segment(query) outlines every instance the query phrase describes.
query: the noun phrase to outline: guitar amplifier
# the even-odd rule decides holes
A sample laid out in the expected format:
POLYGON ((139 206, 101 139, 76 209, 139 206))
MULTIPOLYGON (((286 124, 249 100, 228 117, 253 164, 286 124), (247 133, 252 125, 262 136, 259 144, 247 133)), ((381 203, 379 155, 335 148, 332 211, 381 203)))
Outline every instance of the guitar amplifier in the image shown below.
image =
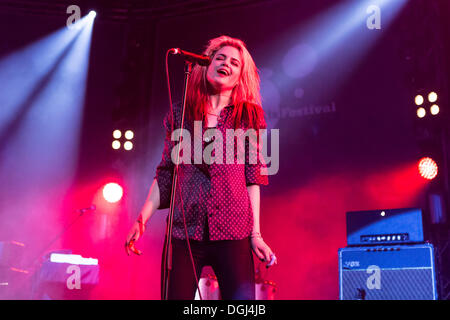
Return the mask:
POLYGON ((346 216, 347 234, 347 246, 376 245, 419 243, 424 242, 422 215, 422 210, 417 208, 405 208, 403 209, 392 209, 364 211, 357 211, 347 212, 346 216))
POLYGON ((339 268, 340 300, 437 300, 436 276, 434 258, 434 250, 432 244, 416 244, 412 245, 399 245, 368 247, 350 247, 339 249, 339 268))

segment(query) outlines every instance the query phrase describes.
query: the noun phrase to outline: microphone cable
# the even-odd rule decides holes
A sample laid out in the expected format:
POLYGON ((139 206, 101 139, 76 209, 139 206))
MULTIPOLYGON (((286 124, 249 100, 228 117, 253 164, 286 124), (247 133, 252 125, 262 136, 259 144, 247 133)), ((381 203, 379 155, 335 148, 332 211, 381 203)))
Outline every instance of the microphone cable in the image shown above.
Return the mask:
MULTIPOLYGON (((186 240, 188 251, 192 266, 197 288, 199 295, 200 300, 203 300, 201 292, 199 285, 199 280, 197 274, 189 239, 188 234, 186 221, 185 214, 183 206, 182 194, 181 189, 178 183, 177 185, 180 197, 181 207, 182 214, 186 240)), ((174 127, 174 121, 173 104, 172 100, 170 78, 169 73, 168 60, 169 54, 171 51, 170 49, 166 51, 165 63, 165 67, 168 92, 170 108, 171 118, 171 134, 173 133, 174 127)), ((167 255, 169 250, 169 245, 167 244, 164 251, 164 257, 165 261, 164 264, 166 267, 167 255)), ((179 164, 174 166, 177 170, 176 174, 178 175, 179 164)), ((165 273, 163 276, 163 280, 165 280, 165 273)), ((167 237, 172 237, 172 235, 167 235, 167 237)), ((166 268, 164 268, 164 273, 166 272, 166 268)), ((172 218, 172 224, 173 222, 173 216, 172 218)), ((186 95, 184 98, 186 99, 186 95)), ((168 288, 165 289, 168 290, 168 288)))

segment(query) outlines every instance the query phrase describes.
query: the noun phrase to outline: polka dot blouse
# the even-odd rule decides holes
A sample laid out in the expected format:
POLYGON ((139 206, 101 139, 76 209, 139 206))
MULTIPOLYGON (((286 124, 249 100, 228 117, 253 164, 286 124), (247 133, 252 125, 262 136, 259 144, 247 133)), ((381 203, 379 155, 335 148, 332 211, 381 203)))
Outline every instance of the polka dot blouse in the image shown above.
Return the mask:
MULTIPOLYGON (((238 140, 235 136, 235 147, 230 156, 230 148, 226 148, 227 143, 227 129, 234 129, 232 118, 233 106, 227 106, 221 111, 216 128, 220 131, 222 137, 205 127, 203 121, 201 128, 201 151, 199 139, 194 143, 194 122, 185 115, 184 128, 189 131, 191 138, 191 157, 179 156, 183 159, 190 158, 184 163, 180 163, 178 171, 178 179, 175 200, 173 224, 173 237, 179 239, 186 239, 184 220, 186 224, 188 237, 194 240, 239 240, 249 236, 253 227, 253 213, 246 186, 254 184, 263 185, 268 185, 268 175, 262 173, 266 167, 261 155, 261 141, 258 145, 254 139, 245 139, 245 161, 239 160, 237 150, 238 140), (205 161, 204 155, 210 154, 216 161, 205 161), (223 148, 212 145, 222 139, 222 144, 216 144, 224 148, 222 154, 218 151, 223 148), (203 160, 199 161, 199 153, 203 160), (228 161, 234 156, 234 161, 228 161)), ((161 161, 157 167, 155 176, 157 180, 160 192, 160 204, 159 209, 169 208, 172 189, 173 173, 175 166, 171 156, 172 150, 180 142, 171 140, 172 128, 172 115, 170 110, 164 118, 164 125, 166 133, 161 161)), ((176 104, 173 108, 174 130, 181 127, 181 104, 176 104)), ((261 118, 260 129, 266 128, 266 122, 261 118)), ((247 128, 241 125, 242 131, 246 132, 247 128)), ((198 123, 196 129, 200 129, 198 123)))

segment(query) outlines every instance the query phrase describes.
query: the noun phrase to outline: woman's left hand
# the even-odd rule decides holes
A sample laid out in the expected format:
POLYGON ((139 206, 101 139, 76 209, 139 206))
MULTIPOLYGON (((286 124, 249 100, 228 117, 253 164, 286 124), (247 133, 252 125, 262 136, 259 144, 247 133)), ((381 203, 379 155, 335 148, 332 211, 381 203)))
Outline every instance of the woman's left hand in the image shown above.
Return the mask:
POLYGON ((270 262, 274 256, 274 263, 271 265, 277 264, 277 261, 275 256, 273 252, 269 246, 265 243, 263 239, 258 237, 253 237, 255 238, 251 238, 251 245, 254 252, 259 259, 264 262, 270 262))

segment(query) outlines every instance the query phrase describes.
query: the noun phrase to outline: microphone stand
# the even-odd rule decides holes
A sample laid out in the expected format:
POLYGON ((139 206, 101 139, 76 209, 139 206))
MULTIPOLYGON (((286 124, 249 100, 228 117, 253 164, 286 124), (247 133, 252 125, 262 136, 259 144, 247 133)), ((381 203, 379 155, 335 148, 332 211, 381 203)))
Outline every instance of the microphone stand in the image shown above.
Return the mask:
MULTIPOLYGON (((33 257, 26 266, 31 269, 34 273, 41 264, 37 264, 38 259, 42 257, 40 256, 51 247, 54 243, 57 240, 65 234, 83 215, 87 212, 96 210, 96 205, 90 206, 92 207, 75 210, 78 214, 64 229, 41 249, 37 255, 33 257)), ((37 288, 35 285, 34 281, 32 281, 31 295, 31 299, 35 298, 37 288)), ((33 275, 36 276, 38 275, 33 275)))
MULTIPOLYGON (((176 161, 174 169, 171 196, 170 206, 167 225, 166 230, 165 242, 164 246, 163 277, 162 297, 164 300, 168 300, 168 292, 170 277, 170 273, 172 269, 172 234, 173 222, 174 206, 176 189, 178 178, 178 174, 179 162, 181 143, 178 143, 176 155, 176 161)), ((185 65, 185 73, 184 88, 182 100, 181 132, 183 132, 184 124, 185 113, 186 99, 187 90, 192 69, 192 63, 186 60, 185 65)), ((185 137, 181 136, 181 140, 185 137)), ((173 120, 173 114, 172 117, 173 120)))
POLYGON ((96 210, 95 204, 89 208, 79 209, 75 211, 79 213, 57 236, 56 236, 44 247, 40 250, 38 254, 31 260, 27 266, 29 267, 33 267, 36 261, 40 258, 42 254, 52 246, 54 242, 64 235, 86 212, 96 210))

